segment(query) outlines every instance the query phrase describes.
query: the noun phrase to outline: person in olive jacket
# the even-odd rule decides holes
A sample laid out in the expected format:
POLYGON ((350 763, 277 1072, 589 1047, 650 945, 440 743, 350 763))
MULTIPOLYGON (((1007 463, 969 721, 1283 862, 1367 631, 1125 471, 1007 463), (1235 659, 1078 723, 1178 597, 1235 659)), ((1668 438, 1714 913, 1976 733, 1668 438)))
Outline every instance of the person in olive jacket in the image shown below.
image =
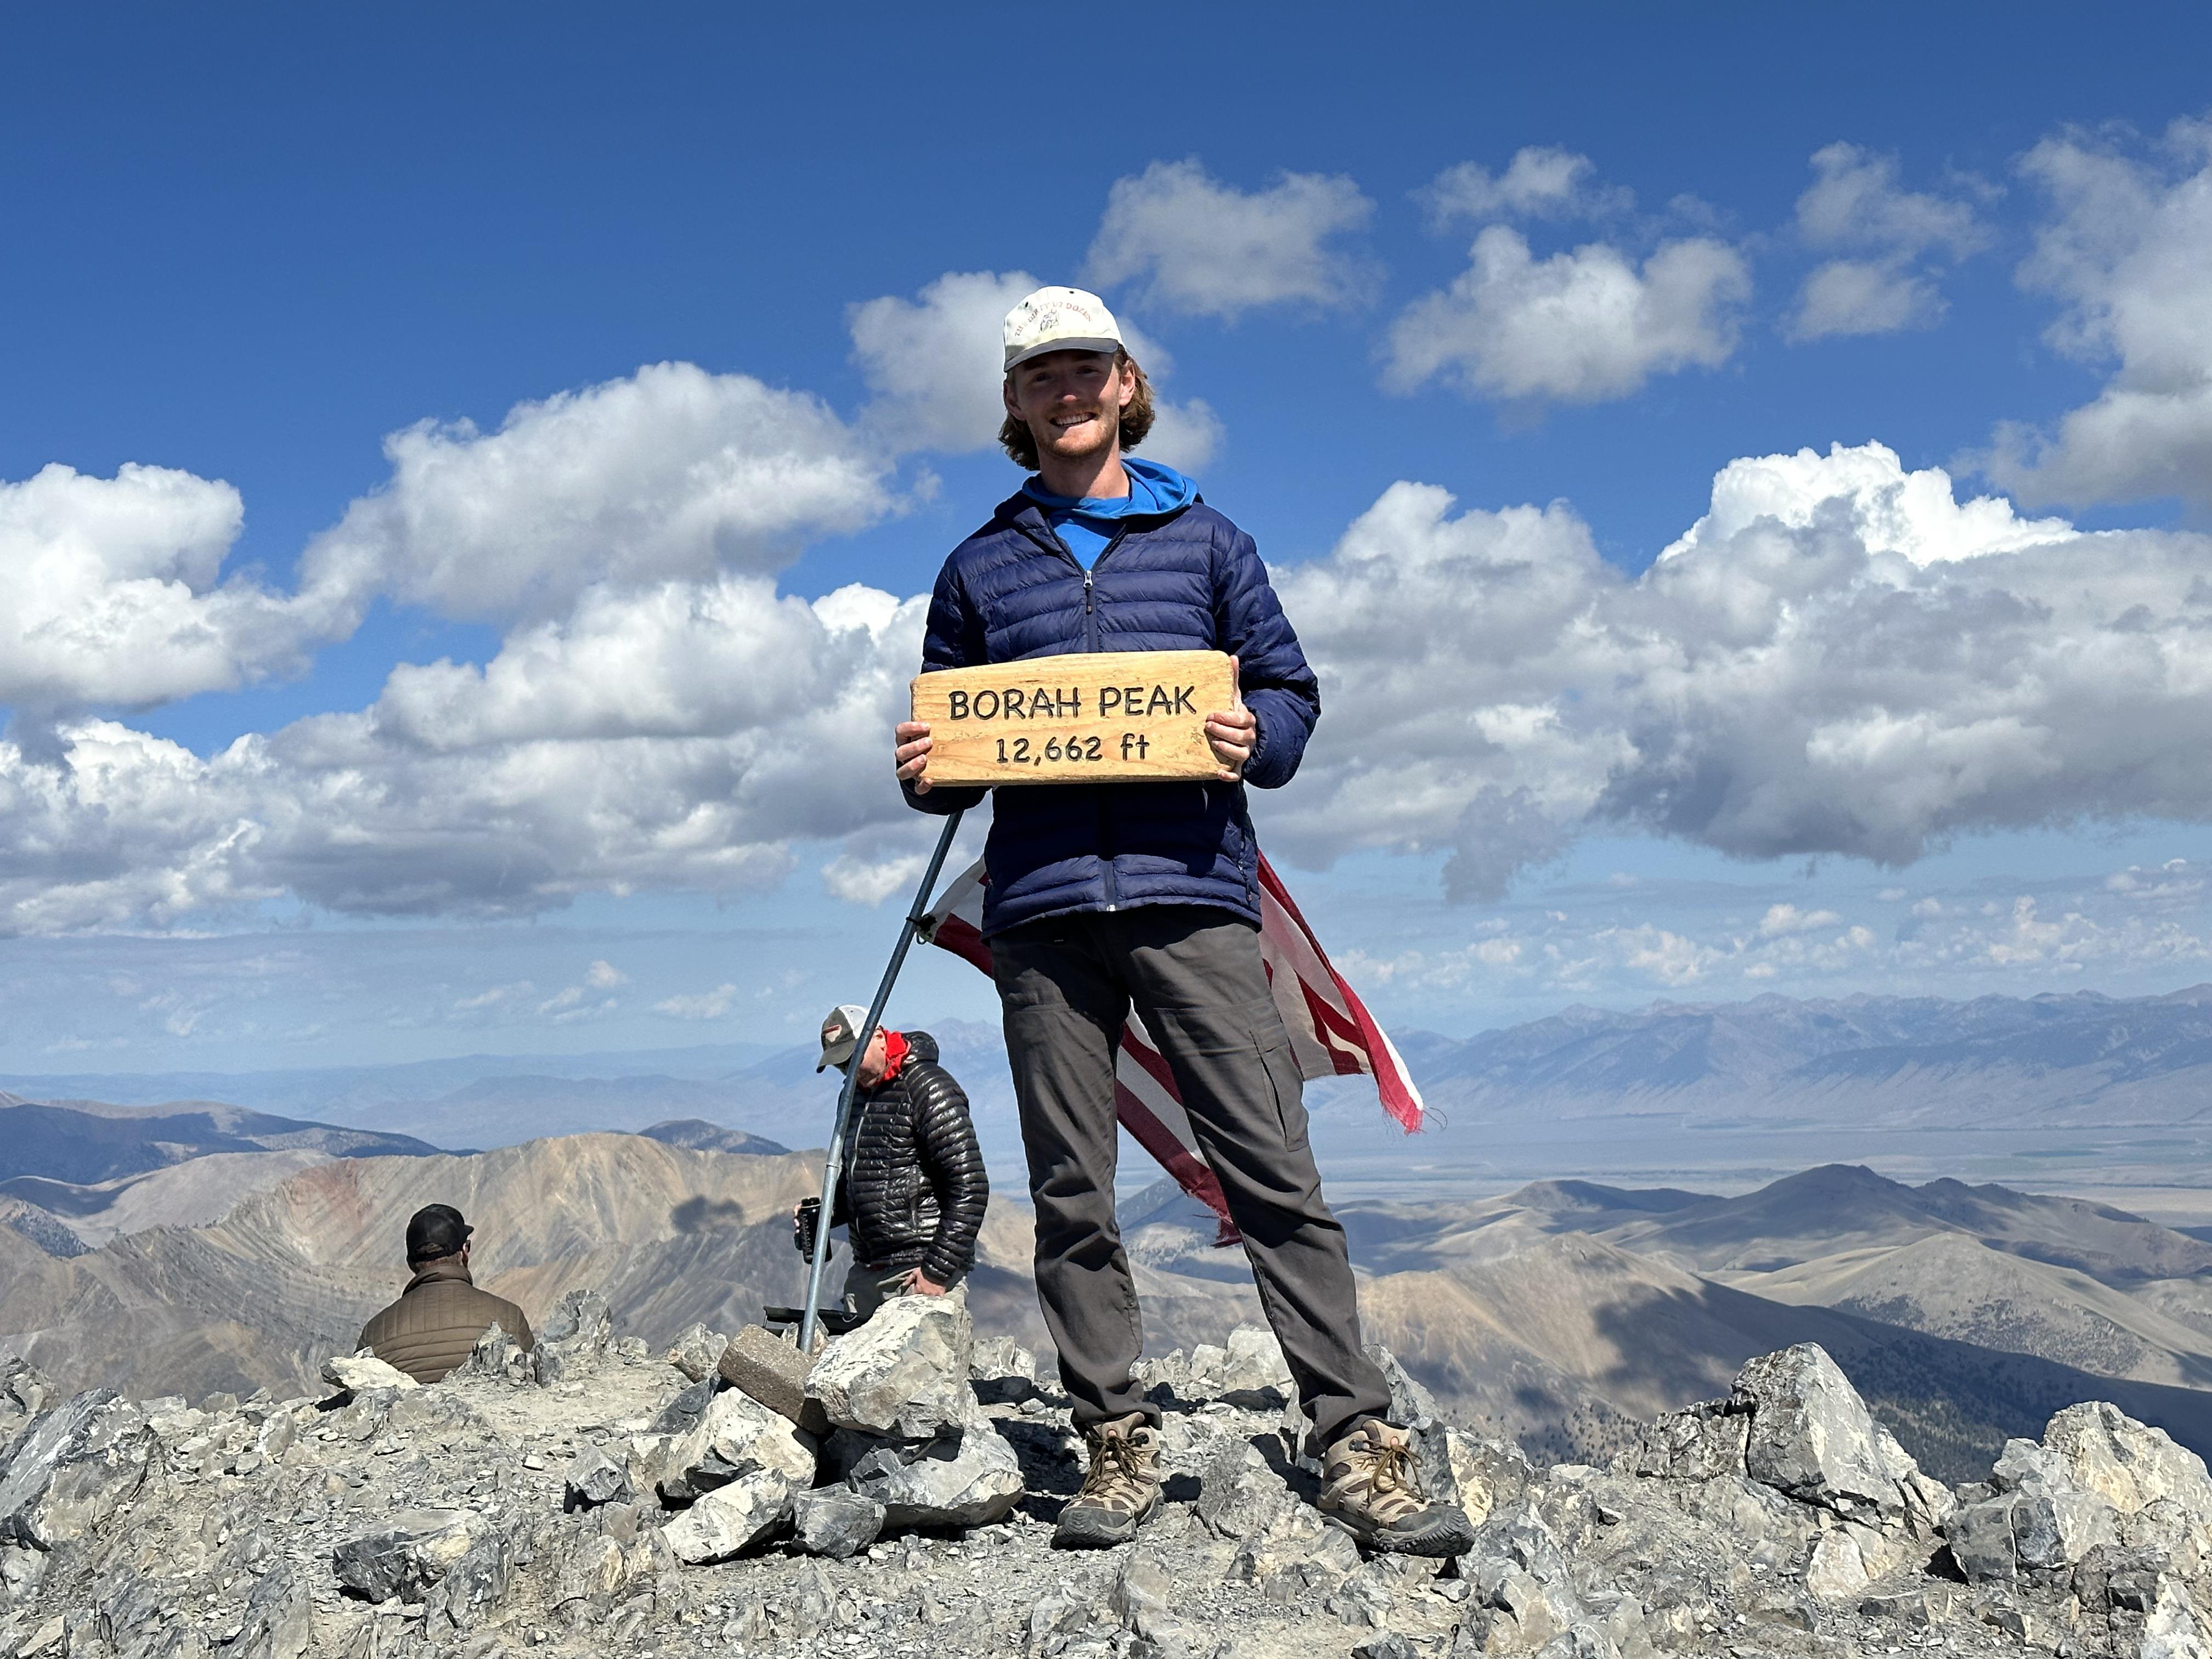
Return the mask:
MULTIPOLYGON (((847 1226, 854 1258, 843 1290, 849 1306, 864 1321, 891 1296, 944 1294, 969 1272, 988 1197, 988 1183, 963 1091, 939 1060, 939 1047, 927 1033, 878 1029, 859 1061, 859 1089, 830 1224, 847 1226)), ((818 1070, 851 1066, 865 1008, 841 1005, 823 1022, 818 1070)), ((794 1208, 795 1243, 811 1261, 821 1201, 810 1197, 794 1208)))
POLYGON ((473 1230, 456 1208, 435 1203, 418 1210, 410 1219, 404 1241, 410 1278, 398 1299, 369 1320, 356 1344, 423 1383, 437 1382, 469 1357, 478 1338, 495 1323, 523 1349, 532 1346, 535 1340, 526 1314, 516 1304, 476 1287, 470 1273, 470 1241, 473 1230))

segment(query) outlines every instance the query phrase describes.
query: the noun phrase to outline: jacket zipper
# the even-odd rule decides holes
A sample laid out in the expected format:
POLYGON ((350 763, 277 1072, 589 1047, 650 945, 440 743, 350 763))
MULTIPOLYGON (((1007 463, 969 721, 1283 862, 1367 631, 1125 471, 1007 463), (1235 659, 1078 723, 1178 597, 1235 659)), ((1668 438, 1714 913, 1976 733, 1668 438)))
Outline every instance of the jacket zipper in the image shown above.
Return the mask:
MULTIPOLYGON (((1125 520, 1115 531, 1089 568, 1084 568, 1058 535, 1048 526, 1048 543, 1036 536, 1024 524, 1017 526, 1041 545, 1056 552, 1082 570, 1084 598, 1084 650, 1095 653, 1102 649, 1095 612, 1095 574, 1097 567, 1115 550, 1130 527, 1125 520)), ((1113 823, 1106 790, 1094 787, 1100 857, 1103 866, 1104 911, 1111 914, 1118 909, 1118 883, 1115 867, 1113 823)))
MULTIPOLYGON (((1118 909, 1118 881, 1115 862, 1115 835, 1108 790, 1095 787, 1100 851, 1103 871, 1105 913, 1113 913, 1118 909)), ((1115 550, 1129 529, 1126 520, 1117 528, 1085 574, 1085 623, 1086 649, 1094 653, 1102 648, 1094 610, 1093 587, 1096 570, 1115 550)))

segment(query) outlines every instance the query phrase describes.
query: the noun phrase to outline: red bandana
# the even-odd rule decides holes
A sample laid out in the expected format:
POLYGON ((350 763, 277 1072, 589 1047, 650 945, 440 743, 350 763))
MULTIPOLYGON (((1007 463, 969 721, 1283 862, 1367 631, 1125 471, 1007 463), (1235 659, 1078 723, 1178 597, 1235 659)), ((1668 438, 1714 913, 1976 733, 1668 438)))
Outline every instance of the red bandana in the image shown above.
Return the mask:
POLYGON ((885 1039, 887 1064, 884 1075, 877 1087, 884 1086, 896 1080, 910 1051, 910 1046, 902 1033, 887 1029, 883 1032, 885 1039))

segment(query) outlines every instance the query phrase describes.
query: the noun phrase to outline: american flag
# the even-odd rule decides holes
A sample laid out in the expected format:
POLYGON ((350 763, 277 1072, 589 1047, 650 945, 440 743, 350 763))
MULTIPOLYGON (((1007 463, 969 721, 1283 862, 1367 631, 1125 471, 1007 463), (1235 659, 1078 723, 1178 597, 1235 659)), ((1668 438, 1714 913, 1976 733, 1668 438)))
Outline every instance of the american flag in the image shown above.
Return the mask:
MULTIPOLYGON (((1384 1111, 1409 1133, 1423 1127, 1424 1102, 1402 1060, 1352 987, 1339 975, 1263 854, 1259 864, 1262 921, 1260 940, 1263 961, 1304 1079, 1363 1074, 1373 1079, 1384 1111)), ((1133 1010, 1122 1030, 1116 1066, 1116 1108, 1120 1124, 1194 1198, 1206 1204, 1219 1219, 1221 1244, 1238 1242, 1218 1182, 1200 1153, 1170 1069, 1133 1010)), ((986 873, 980 860, 949 886, 928 915, 921 936, 991 973, 991 949, 981 932, 986 873)))

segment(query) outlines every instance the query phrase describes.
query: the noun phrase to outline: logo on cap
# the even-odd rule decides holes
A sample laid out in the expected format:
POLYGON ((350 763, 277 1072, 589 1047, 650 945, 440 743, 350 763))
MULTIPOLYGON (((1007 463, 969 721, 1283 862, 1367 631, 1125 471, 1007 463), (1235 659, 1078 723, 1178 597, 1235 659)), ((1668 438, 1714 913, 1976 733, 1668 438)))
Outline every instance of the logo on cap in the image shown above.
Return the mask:
POLYGON ((1052 286, 1037 289, 1017 304, 1007 314, 1004 326, 1005 370, 1009 371, 1022 362, 1054 350, 1117 351, 1124 347, 1119 325, 1104 303, 1095 295, 1072 288, 1052 286))

